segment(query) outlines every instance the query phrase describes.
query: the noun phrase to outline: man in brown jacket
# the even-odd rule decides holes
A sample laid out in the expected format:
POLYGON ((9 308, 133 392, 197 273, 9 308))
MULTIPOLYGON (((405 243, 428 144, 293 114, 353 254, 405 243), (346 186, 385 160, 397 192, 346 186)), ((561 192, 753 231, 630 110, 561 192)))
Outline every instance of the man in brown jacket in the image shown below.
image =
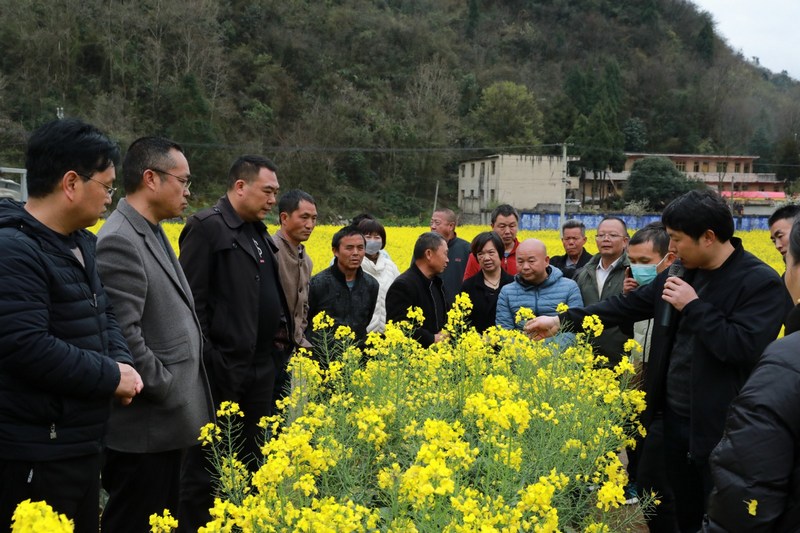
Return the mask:
POLYGON ((275 234, 273 239, 278 250, 276 256, 278 260, 280 280, 294 324, 293 340, 296 346, 310 348, 312 344, 304 337, 308 319, 308 291, 313 266, 312 261, 306 251, 303 243, 309 239, 316 225, 317 215, 315 200, 310 194, 296 188, 283 194, 278 203, 278 207, 281 227, 275 234))

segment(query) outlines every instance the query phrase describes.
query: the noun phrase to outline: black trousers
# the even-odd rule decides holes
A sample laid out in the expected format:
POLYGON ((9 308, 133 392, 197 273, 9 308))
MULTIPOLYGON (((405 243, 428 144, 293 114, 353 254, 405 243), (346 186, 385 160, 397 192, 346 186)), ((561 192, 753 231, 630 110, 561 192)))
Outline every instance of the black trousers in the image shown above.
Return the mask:
POLYGON ((34 501, 45 501, 57 512, 65 515, 74 521, 75 533, 97 533, 99 528, 99 497, 101 457, 99 453, 75 458, 41 462, 6 460, 0 460, 0 530, 9 531, 13 513, 18 503, 27 499, 34 501))
POLYGON ((167 508, 175 518, 178 510, 180 471, 182 456, 182 449, 156 453, 128 453, 111 450, 107 450, 102 471, 102 485, 110 495, 101 519, 102 530, 110 532, 127 532, 136 533, 149 531, 149 516, 155 513, 161 514, 167 508))
POLYGON ((675 533, 679 530, 675 513, 675 506, 674 495, 668 480, 666 459, 664 453, 664 421, 662 415, 657 415, 648 428, 646 437, 641 441, 640 446, 637 450, 638 454, 637 483, 645 493, 655 492, 660 503, 647 518, 650 533, 675 533))
POLYGON ((713 486, 709 465, 707 460, 692 457, 690 453, 690 430, 689 419, 678 415, 667 409, 664 415, 664 452, 668 482, 675 497, 675 510, 679 531, 683 532, 694 533, 700 530, 708 499, 713 486))
MULTIPOLYGON (((263 459, 261 452, 265 439, 264 430, 257 425, 261 417, 273 415, 275 386, 284 358, 282 352, 277 351, 269 357, 265 357, 254 363, 246 381, 242 385, 237 392, 224 392, 215 386, 210 375, 213 402, 217 408, 222 401, 236 401, 244 413, 240 458, 253 471, 257 470, 263 459)), ((207 524, 211 519, 209 511, 213 504, 215 494, 214 483, 215 472, 207 446, 196 445, 188 449, 181 469, 180 498, 178 513, 179 531, 196 532, 198 528, 207 524)))

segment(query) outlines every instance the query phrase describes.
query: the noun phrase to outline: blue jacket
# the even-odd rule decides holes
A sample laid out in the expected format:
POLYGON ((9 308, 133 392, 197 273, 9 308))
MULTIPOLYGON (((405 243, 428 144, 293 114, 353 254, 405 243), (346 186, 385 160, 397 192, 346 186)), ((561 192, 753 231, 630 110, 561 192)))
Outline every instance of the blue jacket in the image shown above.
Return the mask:
POLYGON ((515 277, 515 281, 503 287, 498 298, 496 317, 496 325, 505 329, 522 329, 523 323, 515 324, 515 315, 522 306, 531 309, 536 316, 556 316, 556 308, 559 303, 565 303, 569 308, 582 307, 583 303, 579 287, 573 280, 565 278, 559 269, 547 266, 548 277, 544 282, 538 285, 530 284, 522 279, 518 273, 515 277))
POLYGON ((4 199, 0 204, 0 378, 0 459, 28 461, 58 460, 100 453, 113 397, 120 379, 117 362, 133 365, 133 361, 97 273, 95 261, 95 236, 84 230, 73 232, 70 245, 26 212, 20 203, 4 199), (85 266, 81 264, 69 247, 73 244, 80 250, 85 266))

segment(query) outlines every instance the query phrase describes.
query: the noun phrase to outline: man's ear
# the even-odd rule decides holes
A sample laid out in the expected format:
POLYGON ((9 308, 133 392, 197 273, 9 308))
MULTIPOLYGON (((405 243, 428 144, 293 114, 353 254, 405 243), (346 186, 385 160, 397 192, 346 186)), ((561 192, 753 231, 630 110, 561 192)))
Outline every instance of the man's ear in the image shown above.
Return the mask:
POLYGON ((663 265, 663 268, 666 269, 674 263, 677 258, 677 256, 674 252, 670 251, 669 250, 667 254, 665 257, 663 265))
POLYGON ((82 179, 75 171, 70 170, 63 175, 60 184, 62 191, 69 200, 74 201, 76 197, 78 184, 82 179))
POLYGON ((712 244, 717 241, 718 241, 717 237, 715 233, 712 229, 708 229, 701 235, 700 239, 704 245, 708 246, 712 244))
POLYGON ((281 224, 285 223, 289 216, 289 214, 285 212, 281 212, 280 214, 279 212, 279 220, 281 224))

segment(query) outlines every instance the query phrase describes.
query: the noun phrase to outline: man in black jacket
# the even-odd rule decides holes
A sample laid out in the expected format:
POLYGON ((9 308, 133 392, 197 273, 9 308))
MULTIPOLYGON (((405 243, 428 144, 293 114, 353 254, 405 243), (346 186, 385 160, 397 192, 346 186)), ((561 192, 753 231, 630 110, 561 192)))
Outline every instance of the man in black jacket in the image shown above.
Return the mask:
POLYGON ((0 406, 0 527, 9 531, 14 507, 23 500, 43 500, 74 521, 75 531, 96 533, 99 528, 98 506, 103 438, 113 396, 128 405, 143 387, 96 270, 94 236, 83 229, 96 223, 111 201, 119 148, 95 127, 74 119, 50 122, 34 132, 29 141, 26 158, 29 201, 24 205, 7 199, 0 202, 0 406))
MULTIPOLYGON (((195 299, 195 307, 206 341, 204 345, 204 361, 215 405, 227 400, 237 402, 244 413, 240 458, 252 468, 256 468, 264 432, 257 424, 261 418, 273 414, 273 392, 280 369, 287 363, 293 328, 278 275, 277 250, 262 221, 276 202, 279 186, 274 162, 259 156, 242 156, 233 164, 229 173, 227 193, 211 208, 202 211, 190 217, 180 236, 180 260, 195 299)), ((208 510, 213 504, 211 481, 206 472, 207 466, 204 450, 192 447, 183 468, 179 522, 182 530, 195 531, 210 520, 208 510)))
POLYGON ((528 323, 526 329, 535 339, 556 332, 561 319, 578 325, 585 315, 597 314, 605 325, 622 325, 655 317, 650 358, 645 383, 647 408, 643 416, 644 425, 663 423, 663 459, 675 498, 678 526, 681 531, 697 531, 701 526, 705 501, 712 487, 708 459, 711 451, 721 438, 729 405, 743 385, 765 347, 776 337, 786 312, 784 288, 776 271, 742 248, 740 239, 733 237, 733 219, 725 202, 713 191, 690 191, 668 205, 661 218, 671 238, 670 248, 675 250, 685 270, 680 277, 666 270, 652 282, 628 294, 615 297, 581 309, 571 309, 558 317, 540 317, 528 323))
POLYGON ((442 329, 445 325, 447 312, 450 306, 442 281, 438 274, 443 273, 449 262, 447 242, 439 233, 427 232, 420 236, 416 242, 413 255, 414 263, 391 284, 386 297, 387 321, 398 322, 408 320, 409 307, 421 307, 424 318, 423 324, 414 331, 414 337, 424 348, 444 339, 442 329))
MULTIPOLYGON (((332 248, 334 255, 334 264, 311 278, 309 297, 309 322, 319 313, 323 311, 334 320, 335 327, 342 326, 350 327, 359 343, 363 343, 366 338, 367 329, 376 305, 379 287, 376 278, 365 274, 360 266, 365 254, 365 237, 356 226, 348 226, 336 232, 332 239, 332 248)), ((305 335, 316 345, 317 339, 310 329, 305 335)))
POLYGON ((579 220, 572 219, 567 221, 562 225, 561 239, 565 254, 556 256, 550 258, 550 266, 560 269, 566 278, 573 279, 577 271, 587 264, 594 257, 584 248, 587 241, 584 223, 579 220))
POLYGON ((454 299, 456 295, 460 293, 467 263, 470 256, 470 243, 456 235, 457 215, 449 208, 440 208, 433 213, 430 224, 430 230, 443 236, 447 242, 448 250, 448 267, 441 275, 444 285, 445 291, 449 298, 454 299))

